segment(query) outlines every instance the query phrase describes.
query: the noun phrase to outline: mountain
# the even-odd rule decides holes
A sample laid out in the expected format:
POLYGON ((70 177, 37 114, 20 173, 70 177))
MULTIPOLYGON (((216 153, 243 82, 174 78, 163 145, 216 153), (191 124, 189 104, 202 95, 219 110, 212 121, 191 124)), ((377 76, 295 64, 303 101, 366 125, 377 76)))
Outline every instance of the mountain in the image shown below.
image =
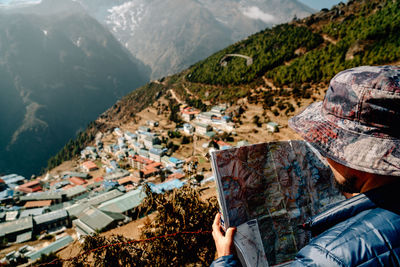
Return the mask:
POLYGON ((88 124, 123 96, 137 87, 146 83, 149 79, 149 70, 143 63, 133 57, 120 44, 108 30, 87 14, 77 3, 58 0, 46 0, 37 5, 14 8, 5 8, 0 10, 0 115, 0 173, 14 172, 29 176, 45 166, 48 158, 61 148, 68 140, 75 137, 78 132, 85 129, 88 124))
POLYGON ((264 30, 225 48, 198 62, 182 72, 152 82, 128 94, 95 120, 79 139, 69 143, 51 160, 50 168, 55 167, 64 160, 72 158, 74 154, 68 152, 75 149, 78 144, 82 147, 90 143, 89 135, 100 131, 105 132, 121 125, 132 123, 135 114, 155 103, 163 95, 171 99, 170 91, 192 106, 203 109, 205 104, 230 103, 257 103, 263 106, 258 118, 286 121, 302 107, 302 102, 321 98, 323 91, 327 89, 329 81, 335 74, 345 69, 362 65, 400 64, 400 37, 399 33, 400 17, 400 3, 396 1, 362 0, 353 0, 345 4, 341 3, 328 10, 323 10, 303 19, 299 19, 264 30), (247 60, 240 57, 225 57, 232 53, 241 54, 252 58, 252 64, 247 64, 247 60))
POLYGON ((152 78, 159 78, 163 76, 181 71, 196 62, 227 46, 267 27, 291 20, 295 16, 302 18, 312 13, 314 10, 295 0, 220 0, 216 1, 206 0, 119 0, 113 1, 99 0, 76 0, 94 17, 109 28, 119 41, 136 57, 152 68, 152 78))

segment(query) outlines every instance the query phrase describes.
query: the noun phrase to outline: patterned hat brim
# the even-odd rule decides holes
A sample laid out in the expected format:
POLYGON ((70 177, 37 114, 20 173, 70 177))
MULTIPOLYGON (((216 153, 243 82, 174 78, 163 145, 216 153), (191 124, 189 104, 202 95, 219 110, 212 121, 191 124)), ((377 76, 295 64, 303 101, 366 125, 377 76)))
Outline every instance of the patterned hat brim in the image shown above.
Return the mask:
POLYGON ((289 120, 289 126, 297 132, 307 141, 317 149, 322 155, 350 168, 370 173, 382 175, 400 176, 400 140, 393 138, 381 138, 367 134, 349 130, 339 126, 337 122, 337 117, 335 123, 328 115, 324 115, 322 108, 322 102, 317 102, 312 104, 301 113, 289 120))

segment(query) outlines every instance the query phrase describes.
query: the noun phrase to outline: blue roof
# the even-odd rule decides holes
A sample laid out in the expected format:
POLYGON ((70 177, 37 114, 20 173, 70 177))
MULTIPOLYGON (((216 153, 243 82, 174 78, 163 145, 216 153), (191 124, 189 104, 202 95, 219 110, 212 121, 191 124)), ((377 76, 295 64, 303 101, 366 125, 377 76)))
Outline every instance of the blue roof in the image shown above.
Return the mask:
POLYGON ((22 182, 26 179, 24 177, 20 176, 16 176, 12 177, 10 179, 10 177, 6 179, 3 179, 7 185, 17 184, 18 182, 22 182))
POLYGON ((163 150, 155 148, 152 148, 148 151, 151 153, 156 155, 160 155, 163 154, 163 150))
POLYGON ((170 162, 176 164, 184 162, 183 161, 174 157, 170 157, 169 160, 170 162))
POLYGON ((14 193, 14 191, 10 189, 7 189, 1 192, 0 193, 0 200, 9 198, 13 197, 14 193))
POLYGON ((110 161, 110 164, 113 169, 115 169, 119 167, 118 163, 114 160, 110 161))
POLYGON ((163 193, 167 191, 170 191, 177 188, 181 188, 185 183, 179 180, 179 179, 175 179, 173 180, 159 184, 148 183, 149 186, 152 192, 158 194, 163 193))
POLYGON ((22 177, 22 179, 26 179, 24 177, 16 174, 10 174, 8 175, 7 175, 0 177, 0 179, 4 180, 7 184, 8 179, 9 180, 11 180, 17 178, 17 177, 20 178, 22 177))

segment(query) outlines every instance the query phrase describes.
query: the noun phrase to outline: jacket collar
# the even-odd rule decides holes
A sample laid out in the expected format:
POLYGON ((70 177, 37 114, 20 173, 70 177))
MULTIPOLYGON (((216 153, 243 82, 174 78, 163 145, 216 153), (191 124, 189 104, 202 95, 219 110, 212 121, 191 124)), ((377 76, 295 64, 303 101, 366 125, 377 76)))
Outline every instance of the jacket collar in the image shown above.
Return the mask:
POLYGON ((312 236, 316 236, 335 225, 352 217, 366 210, 377 208, 377 207, 392 211, 400 215, 400 205, 398 204, 400 200, 400 182, 384 186, 356 196, 338 203, 333 207, 309 219, 306 223, 302 225, 303 228, 311 231, 312 236))

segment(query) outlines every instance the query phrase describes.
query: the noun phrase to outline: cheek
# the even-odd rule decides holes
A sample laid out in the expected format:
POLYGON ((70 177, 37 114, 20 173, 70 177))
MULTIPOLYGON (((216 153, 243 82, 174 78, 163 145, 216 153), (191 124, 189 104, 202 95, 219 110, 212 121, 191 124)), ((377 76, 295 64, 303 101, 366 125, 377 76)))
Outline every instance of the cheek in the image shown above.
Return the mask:
POLYGON ((331 168, 334 175, 335 179, 339 184, 343 184, 345 181, 346 180, 336 169, 332 168, 331 168))

